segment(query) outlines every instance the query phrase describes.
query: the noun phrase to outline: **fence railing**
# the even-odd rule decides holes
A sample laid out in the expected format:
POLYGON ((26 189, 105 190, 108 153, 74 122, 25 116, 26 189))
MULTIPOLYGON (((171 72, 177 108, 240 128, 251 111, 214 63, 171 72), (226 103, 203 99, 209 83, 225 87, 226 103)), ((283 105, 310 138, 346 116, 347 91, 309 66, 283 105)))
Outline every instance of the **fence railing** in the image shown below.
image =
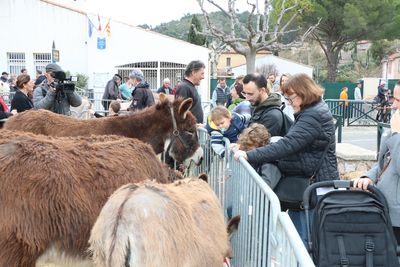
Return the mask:
POLYGON ((342 118, 342 126, 346 125, 349 126, 376 126, 380 122, 387 119, 386 113, 388 110, 390 114, 390 106, 383 108, 377 103, 373 101, 351 100, 346 100, 328 99, 324 101, 328 104, 328 105, 332 114, 342 118), (385 112, 385 115, 380 113, 385 112))
POLYGON ((232 261, 232 266, 266 267, 279 266, 292 267, 297 266, 310 267, 314 265, 294 226, 287 213, 281 211, 279 201, 275 194, 246 160, 242 158, 238 161, 233 160, 233 154, 228 150, 229 140, 224 138, 226 148, 225 157, 221 157, 212 150, 209 136, 205 129, 200 128, 198 131, 200 143, 204 152, 204 158, 202 164, 196 167, 190 167, 189 174, 194 175, 204 172, 209 175, 209 183, 218 197, 227 217, 241 214, 241 220, 238 231, 233 237, 231 241, 234 257, 232 261))

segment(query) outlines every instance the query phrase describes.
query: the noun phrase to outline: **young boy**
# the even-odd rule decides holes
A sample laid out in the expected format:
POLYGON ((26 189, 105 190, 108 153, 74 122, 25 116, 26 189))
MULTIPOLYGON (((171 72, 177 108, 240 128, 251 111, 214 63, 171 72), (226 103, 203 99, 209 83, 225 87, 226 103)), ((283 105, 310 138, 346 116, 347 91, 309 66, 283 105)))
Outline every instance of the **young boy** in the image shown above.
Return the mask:
MULTIPOLYGON (((254 123, 250 127, 246 128, 243 132, 239 137, 237 143, 240 147, 241 150, 248 151, 259 147, 264 146, 270 143, 271 139, 270 135, 267 129, 262 124, 254 123)), ((279 181, 281 174, 277 166, 271 163, 266 163, 256 170, 258 173, 271 189, 274 189, 279 181)))
POLYGON ((209 116, 205 127, 211 136, 211 145, 215 152, 222 157, 224 156, 225 148, 225 144, 222 139, 224 137, 228 138, 231 143, 236 143, 238 136, 247 126, 251 115, 247 114, 241 115, 236 113, 230 112, 226 107, 222 106, 218 106, 213 108, 209 116))
MULTIPOLYGON (((121 108, 121 106, 120 102, 116 100, 112 100, 110 103, 108 111, 109 111, 108 116, 118 116, 121 108)), ((96 118, 100 118, 105 116, 96 112, 94 112, 93 114, 96 118)))

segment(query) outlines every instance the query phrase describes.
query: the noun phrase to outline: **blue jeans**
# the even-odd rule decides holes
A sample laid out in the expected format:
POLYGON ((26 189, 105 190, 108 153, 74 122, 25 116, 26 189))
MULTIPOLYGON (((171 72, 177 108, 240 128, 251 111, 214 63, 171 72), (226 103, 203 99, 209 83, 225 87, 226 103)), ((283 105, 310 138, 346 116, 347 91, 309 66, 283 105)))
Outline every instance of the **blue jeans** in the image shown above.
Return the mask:
MULTIPOLYGON (((290 210, 289 209, 288 214, 292 221, 299 235, 306 247, 308 247, 308 244, 306 219, 305 211, 294 211, 290 210)), ((310 225, 310 229, 312 229, 312 220, 314 208, 309 210, 310 225)))

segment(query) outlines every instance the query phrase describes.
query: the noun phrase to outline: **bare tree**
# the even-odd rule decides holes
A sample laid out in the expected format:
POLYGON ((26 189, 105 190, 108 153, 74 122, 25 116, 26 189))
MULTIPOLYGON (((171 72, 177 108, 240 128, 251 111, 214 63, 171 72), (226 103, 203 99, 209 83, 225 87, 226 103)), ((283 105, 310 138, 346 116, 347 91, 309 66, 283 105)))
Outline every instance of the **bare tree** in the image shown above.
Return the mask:
POLYGON ((213 39, 212 41, 208 43, 208 47, 210 50, 209 55, 211 66, 211 75, 213 78, 217 78, 217 67, 219 58, 224 50, 226 49, 227 45, 223 43, 216 39, 213 39))
POLYGON ((279 74, 279 72, 277 66, 274 64, 265 64, 256 68, 256 72, 267 77, 270 74, 275 74, 277 77, 279 74))
POLYGON ((255 61, 257 52, 264 50, 277 51, 295 46, 299 46, 308 35, 316 26, 311 27, 305 32, 301 38, 287 44, 280 43, 280 38, 285 35, 299 30, 299 28, 290 28, 292 23, 298 15, 301 10, 297 0, 290 2, 293 4, 288 4, 286 0, 264 0, 262 9, 258 4, 259 0, 255 0, 255 3, 251 3, 247 0, 247 3, 251 9, 246 23, 240 22, 235 6, 236 0, 228 0, 228 8, 225 9, 212 0, 197 0, 203 14, 206 24, 206 28, 200 34, 218 39, 246 58, 247 73, 252 73, 255 69, 255 61), (210 19, 209 13, 205 9, 204 5, 205 1, 211 4, 220 10, 228 20, 230 25, 230 32, 225 32, 214 24, 210 19), (273 10, 274 5, 278 6, 274 1, 280 1, 280 10, 273 10), (245 37, 236 35, 239 29, 245 37))

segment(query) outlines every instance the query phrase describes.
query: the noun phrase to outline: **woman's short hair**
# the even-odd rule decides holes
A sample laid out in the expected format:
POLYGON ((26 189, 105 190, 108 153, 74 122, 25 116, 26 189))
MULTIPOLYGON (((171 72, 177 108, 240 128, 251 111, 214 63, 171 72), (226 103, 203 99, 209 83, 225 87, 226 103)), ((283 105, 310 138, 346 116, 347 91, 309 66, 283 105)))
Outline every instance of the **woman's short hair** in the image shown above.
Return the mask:
POLYGON ((16 86, 20 89, 23 89, 23 85, 28 83, 31 80, 29 75, 27 74, 20 74, 17 78, 16 86))
POLYGON ((241 82, 237 82, 236 84, 235 82, 234 89, 239 97, 240 98, 244 99, 246 98, 242 95, 243 89, 243 84, 241 82))
POLYGON ((289 77, 293 76, 289 73, 285 73, 281 75, 280 78, 279 85, 282 86, 282 83, 283 77, 291 78, 289 77))
POLYGON ((305 107, 311 104, 320 100, 324 93, 324 89, 318 86, 308 75, 304 74, 296 74, 289 78, 287 82, 282 85, 281 89, 284 94, 290 96, 294 94, 301 98, 302 101, 301 108, 305 107))
POLYGON ((230 119, 231 118, 231 114, 229 110, 226 107, 222 106, 216 106, 211 110, 210 115, 212 121, 218 120, 222 118, 226 118, 230 119))
POLYGON ((240 145, 240 149, 246 151, 269 144, 270 140, 270 135, 268 131, 265 127, 264 125, 257 123, 252 123, 248 128, 244 129, 242 133, 239 135, 237 143, 240 145))

